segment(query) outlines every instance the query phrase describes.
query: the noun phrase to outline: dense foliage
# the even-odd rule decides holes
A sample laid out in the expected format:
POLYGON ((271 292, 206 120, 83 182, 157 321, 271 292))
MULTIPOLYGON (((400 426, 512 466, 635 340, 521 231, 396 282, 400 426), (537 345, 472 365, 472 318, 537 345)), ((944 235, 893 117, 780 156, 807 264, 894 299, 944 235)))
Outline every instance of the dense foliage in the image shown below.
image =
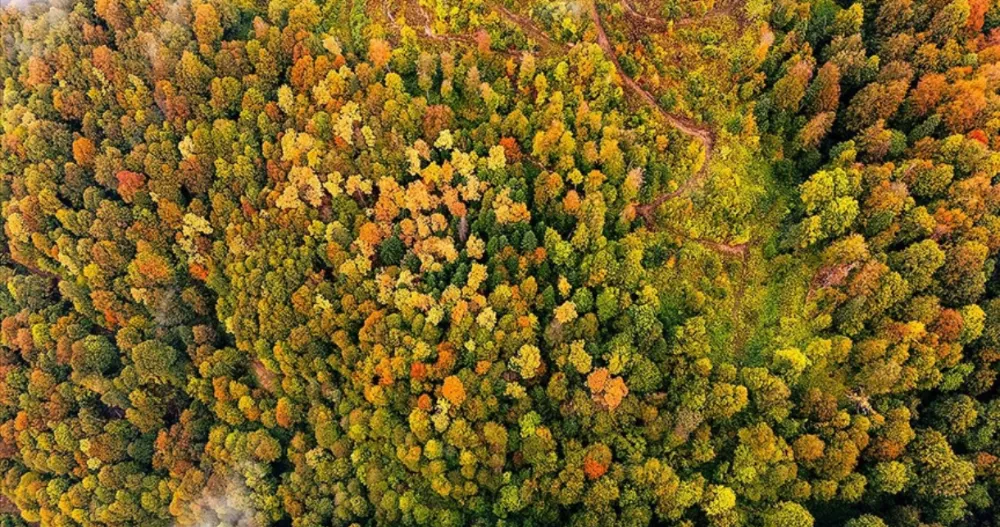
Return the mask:
POLYGON ((0 251, 0 525, 89 525, 645 525, 919 527, 1000 524, 1000 269, 1000 4, 992 0, 506 0, 55 0, 15 0, 0 12, 0 201, 4 226, 0 251))

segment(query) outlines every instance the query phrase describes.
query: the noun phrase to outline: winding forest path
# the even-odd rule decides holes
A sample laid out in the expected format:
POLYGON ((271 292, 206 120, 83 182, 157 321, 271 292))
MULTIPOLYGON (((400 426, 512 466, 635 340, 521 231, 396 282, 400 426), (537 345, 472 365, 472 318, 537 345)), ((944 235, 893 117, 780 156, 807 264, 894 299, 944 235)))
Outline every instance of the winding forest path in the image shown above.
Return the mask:
POLYGON ((640 22, 645 27, 654 31, 661 32, 670 30, 670 21, 659 18, 646 15, 637 11, 629 0, 622 0, 622 4, 625 14, 631 18, 640 22))
MULTIPOLYGON (((553 39, 542 29, 527 17, 519 14, 496 2, 487 2, 486 6, 493 10, 508 22, 519 28, 528 36, 535 40, 542 52, 547 54, 568 52, 570 47, 553 39)), ((406 19, 420 18, 420 23, 418 35, 425 39, 440 42, 456 42, 467 45, 477 45, 477 34, 438 34, 431 26, 431 17, 418 2, 409 1, 400 3, 402 11, 408 15, 406 19)), ((391 0, 381 0, 381 6, 385 17, 392 26, 398 31, 399 27, 395 16, 392 12, 391 0)), ((519 54, 511 50, 494 50, 506 55, 513 56, 519 54)))
POLYGON ((706 178, 714 150, 715 138, 714 132, 706 126, 696 123, 689 118, 668 112, 661 107, 650 93, 643 88, 622 69, 618 56, 606 34, 595 2, 591 0, 587 6, 591 20, 595 27, 597 34, 598 44, 613 63, 624 85, 652 109, 671 126, 700 143, 705 153, 705 159, 700 169, 678 187, 675 191, 658 196, 652 203, 642 206, 641 214, 650 212, 669 199, 682 195, 701 186, 706 178))
MULTIPOLYGON (((668 200, 687 194, 701 187, 707 178, 714 151, 716 136, 712 129, 689 118, 666 111, 657 102, 653 95, 643 88, 623 70, 613 46, 608 38, 595 2, 590 0, 587 4, 589 15, 597 33, 597 43, 613 63, 625 87, 652 109, 665 121, 674 128, 701 144, 705 158, 699 170, 681 184, 676 190, 657 196, 651 203, 636 206, 636 212, 650 224, 654 211, 668 200)), ((723 255, 745 258, 748 248, 747 243, 733 244, 683 236, 723 255)))
POLYGON ((741 3, 737 0, 726 2, 715 6, 703 15, 683 17, 676 20, 669 20, 645 14, 636 9, 631 0, 622 0, 621 4, 626 15, 633 20, 639 23, 646 29, 658 32, 664 32, 669 31, 673 28, 683 27, 704 22, 706 18, 730 17, 736 18, 742 28, 745 22, 738 14, 741 3))
POLYGON ((550 53, 554 51, 565 52, 569 50, 569 47, 555 40, 549 36, 547 32, 540 28, 529 18, 514 12, 499 3, 493 2, 488 2, 487 5, 498 13, 509 22, 520 28, 525 34, 535 39, 535 40, 543 50, 550 53))

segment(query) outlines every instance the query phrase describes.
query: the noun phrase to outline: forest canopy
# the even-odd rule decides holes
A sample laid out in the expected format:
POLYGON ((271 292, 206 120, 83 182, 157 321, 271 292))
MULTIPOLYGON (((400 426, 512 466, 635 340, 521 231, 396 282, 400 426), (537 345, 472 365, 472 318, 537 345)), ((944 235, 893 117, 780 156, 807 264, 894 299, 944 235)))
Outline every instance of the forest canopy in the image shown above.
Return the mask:
POLYGON ((983 0, 10 0, 0 5, 0 343, 0 525, 201 527, 408 525, 882 527, 1000 526, 1000 122, 1000 2, 983 0))

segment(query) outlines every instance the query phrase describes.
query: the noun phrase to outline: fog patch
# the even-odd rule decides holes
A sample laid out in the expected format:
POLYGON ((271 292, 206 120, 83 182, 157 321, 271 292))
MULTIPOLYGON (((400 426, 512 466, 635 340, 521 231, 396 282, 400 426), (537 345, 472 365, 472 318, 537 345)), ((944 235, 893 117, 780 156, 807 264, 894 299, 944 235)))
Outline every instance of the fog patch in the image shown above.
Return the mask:
POLYGON ((37 13, 54 10, 65 12, 69 9, 71 2, 68 0, 0 0, 0 9, 10 9, 23 12, 30 12, 37 13))
POLYGON ((177 518, 176 527, 256 527, 260 526, 252 492, 246 482, 262 469, 256 464, 245 464, 234 470, 225 469, 210 476, 200 495, 185 507, 184 512, 177 518))

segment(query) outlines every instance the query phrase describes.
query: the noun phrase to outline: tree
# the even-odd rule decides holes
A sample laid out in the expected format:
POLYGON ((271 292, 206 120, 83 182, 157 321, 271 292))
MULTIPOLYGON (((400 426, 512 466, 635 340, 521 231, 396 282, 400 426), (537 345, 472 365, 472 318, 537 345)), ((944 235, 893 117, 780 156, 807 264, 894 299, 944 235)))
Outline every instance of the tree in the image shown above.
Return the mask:
POLYGON ((70 361, 74 371, 83 376, 108 374, 115 368, 118 362, 118 352, 108 339, 99 335, 87 335, 86 337, 73 343, 70 361))
POLYGON ((131 357, 140 379, 144 382, 163 382, 167 381, 180 382, 180 376, 175 367, 180 358, 175 349, 159 341, 148 340, 134 346, 131 351, 131 357))
POLYGON ((204 49, 211 49, 217 44, 223 33, 218 13, 212 3, 200 3, 194 10, 194 24, 193 29, 199 44, 204 49))
POLYGON ((786 501, 776 505, 764 514, 763 519, 763 525, 766 527, 808 527, 813 525, 814 521, 812 515, 803 507, 796 503, 786 501))

